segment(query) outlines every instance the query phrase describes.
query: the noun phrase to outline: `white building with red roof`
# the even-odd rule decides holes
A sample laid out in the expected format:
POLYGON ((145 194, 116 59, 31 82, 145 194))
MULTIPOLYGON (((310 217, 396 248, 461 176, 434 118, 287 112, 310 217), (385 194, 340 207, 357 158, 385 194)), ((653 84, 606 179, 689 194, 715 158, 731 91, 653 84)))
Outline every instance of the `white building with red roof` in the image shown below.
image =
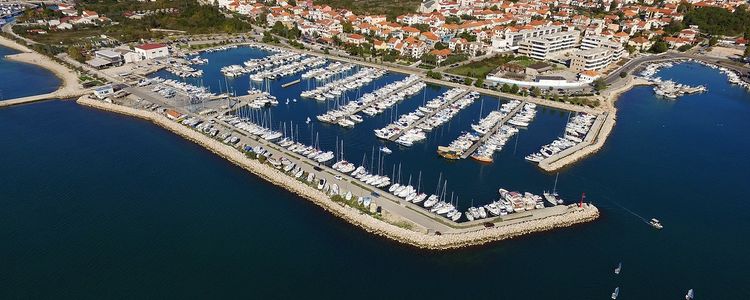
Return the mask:
POLYGON ((165 57, 169 57, 169 50, 167 46, 163 44, 144 44, 133 47, 135 48, 135 52, 145 59, 152 59, 165 57))

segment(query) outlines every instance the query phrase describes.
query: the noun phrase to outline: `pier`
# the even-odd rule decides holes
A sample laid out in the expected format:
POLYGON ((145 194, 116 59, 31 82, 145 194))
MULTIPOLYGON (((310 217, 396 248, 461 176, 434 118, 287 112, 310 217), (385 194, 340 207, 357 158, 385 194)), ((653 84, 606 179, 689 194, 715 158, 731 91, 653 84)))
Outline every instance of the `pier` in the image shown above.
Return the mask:
POLYGON ((547 171, 552 171, 558 169, 579 159, 588 154, 595 152, 599 148, 587 150, 587 148, 595 143, 605 122, 614 121, 609 118, 611 117, 608 113, 598 114, 592 126, 582 142, 574 146, 546 158, 539 162, 539 167, 547 171))
POLYGON ((301 82, 301 79, 297 79, 297 80, 292 81, 281 85, 282 88, 284 88, 297 84, 301 82))
POLYGON ((36 102, 41 101, 57 99, 62 99, 75 98, 86 94, 91 91, 85 90, 81 90, 74 92, 60 92, 56 91, 51 93, 30 96, 0 101, 0 108, 13 106, 36 102))
POLYGON ((465 90, 451 99, 443 105, 438 108, 433 110, 431 113, 427 114, 418 120, 419 121, 414 122, 389 139, 391 141, 395 141, 405 133, 414 128, 426 120, 430 118, 442 110, 451 105, 458 100, 462 98, 467 95, 471 91, 465 90))
POLYGON ((497 132, 497 130, 519 112, 524 106, 527 102, 523 101, 518 105, 510 112, 504 117, 481 137, 480 140, 475 143, 465 151, 461 155, 461 159, 465 159, 473 153, 490 137, 497 132))

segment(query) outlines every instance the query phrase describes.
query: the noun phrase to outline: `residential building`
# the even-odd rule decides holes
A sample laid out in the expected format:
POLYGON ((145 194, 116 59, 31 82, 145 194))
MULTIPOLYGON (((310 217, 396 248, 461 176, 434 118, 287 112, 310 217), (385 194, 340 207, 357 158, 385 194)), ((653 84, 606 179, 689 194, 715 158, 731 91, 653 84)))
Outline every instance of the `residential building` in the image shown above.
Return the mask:
POLYGON ((613 60, 613 51, 607 48, 599 47, 583 50, 578 50, 574 52, 570 64, 570 69, 576 72, 601 70, 607 67, 613 60))
POLYGON ((522 41, 519 45, 518 53, 533 58, 543 60, 551 58, 551 55, 557 52, 575 47, 578 41, 579 35, 579 31, 573 30, 572 31, 558 32, 553 34, 530 38, 522 41))
POLYGON ((623 57, 625 50, 622 44, 617 42, 613 41, 606 37, 595 35, 592 35, 583 37, 580 48, 583 50, 587 50, 595 48, 606 48, 612 50, 612 60, 616 61, 623 57))

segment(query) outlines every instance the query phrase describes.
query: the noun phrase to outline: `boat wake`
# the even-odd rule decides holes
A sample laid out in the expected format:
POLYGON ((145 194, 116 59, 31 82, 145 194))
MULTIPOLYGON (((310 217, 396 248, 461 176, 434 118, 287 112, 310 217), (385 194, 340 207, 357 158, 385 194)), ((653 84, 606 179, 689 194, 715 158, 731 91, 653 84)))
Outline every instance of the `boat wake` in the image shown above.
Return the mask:
POLYGON ((629 209, 616 201, 608 197, 604 196, 603 195, 603 199, 607 200, 625 211, 636 217, 646 224, 650 224, 648 220, 630 209, 629 209))

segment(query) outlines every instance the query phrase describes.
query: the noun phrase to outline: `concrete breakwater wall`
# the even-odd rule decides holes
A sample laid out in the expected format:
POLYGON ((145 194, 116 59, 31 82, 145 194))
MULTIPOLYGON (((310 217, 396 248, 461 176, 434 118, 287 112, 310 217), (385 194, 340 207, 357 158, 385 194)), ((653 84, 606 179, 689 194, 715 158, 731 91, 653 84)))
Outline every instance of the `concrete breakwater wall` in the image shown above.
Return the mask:
POLYGON ((247 157, 238 150, 171 120, 157 113, 104 102, 84 96, 76 100, 79 104, 103 110, 148 120, 202 146, 216 154, 266 180, 310 201, 339 217, 371 233, 420 248, 442 250, 483 244, 527 234, 561 227, 565 227, 594 220, 600 215, 596 206, 586 204, 579 208, 575 205, 568 206, 562 213, 541 218, 505 225, 501 224, 490 228, 478 227, 455 233, 439 235, 421 233, 396 226, 362 213, 356 209, 333 202, 327 195, 267 165, 247 157))

